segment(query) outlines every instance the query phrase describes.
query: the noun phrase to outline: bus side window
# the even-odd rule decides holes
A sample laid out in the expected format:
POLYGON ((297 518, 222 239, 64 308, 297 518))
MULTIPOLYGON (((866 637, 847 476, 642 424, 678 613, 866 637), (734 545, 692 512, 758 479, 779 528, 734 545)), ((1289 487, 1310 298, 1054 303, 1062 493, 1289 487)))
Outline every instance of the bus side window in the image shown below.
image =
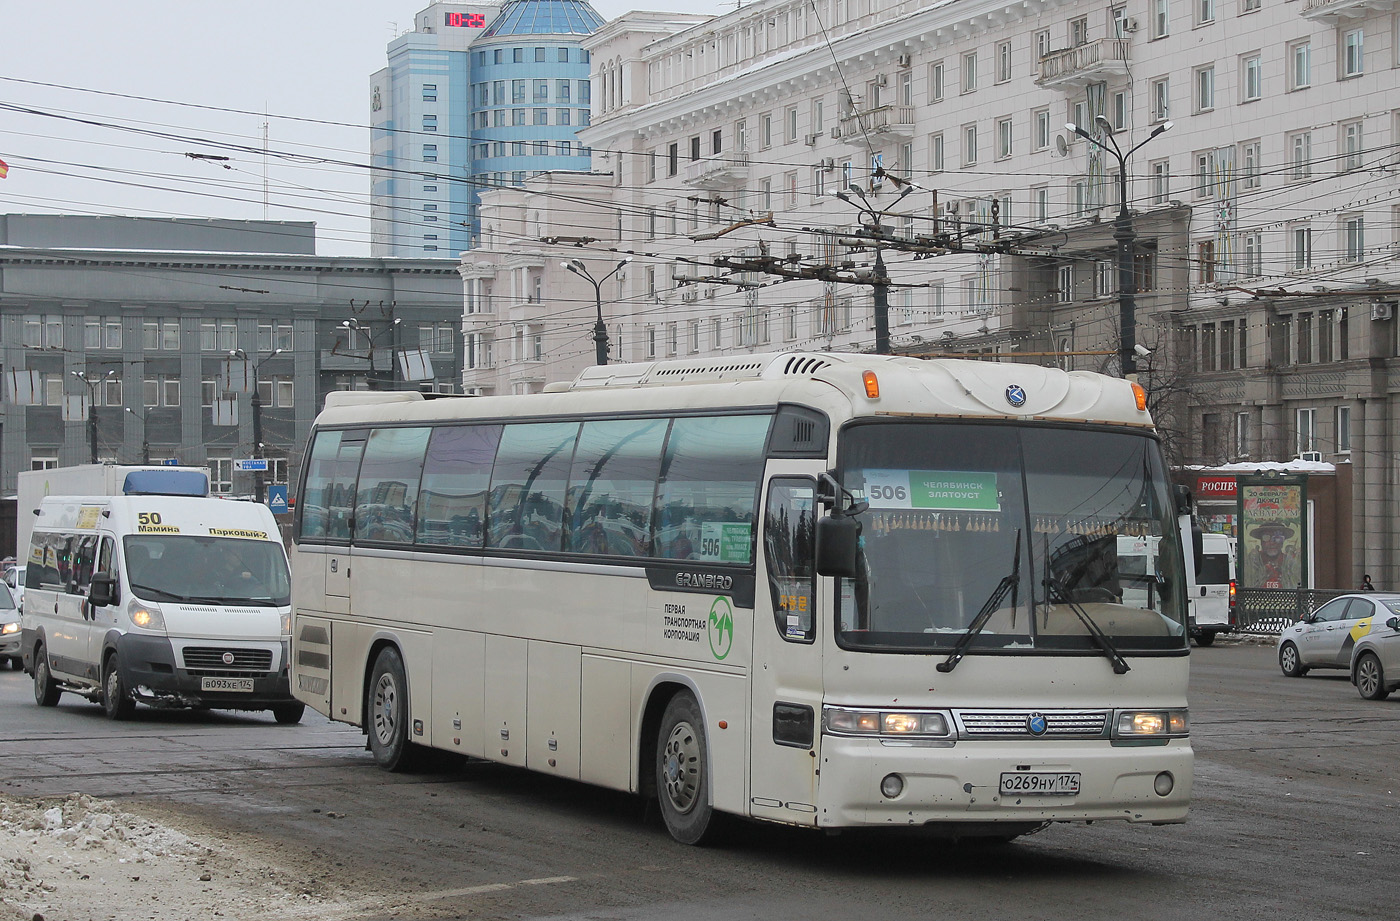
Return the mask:
POLYGON ((434 427, 429 442, 422 477, 416 538, 418 543, 456 547, 481 548, 484 543, 484 526, 486 515, 486 499, 493 464, 502 429, 500 425, 455 425, 434 427))
POLYGON ((574 455, 567 498, 566 550, 601 555, 648 556, 651 527, 652 504, 669 420, 652 419, 586 422, 583 426, 574 455))
POLYGON ((577 422, 506 425, 501 439, 492 473, 488 521, 489 547, 516 550, 557 551, 561 549, 565 492, 579 427, 577 422))
POLYGON ((655 501, 653 555, 665 559, 687 559, 752 566, 756 511, 771 415, 675 418, 668 437, 655 501))
POLYGON ((808 478, 782 478, 770 482, 764 521, 764 547, 776 629, 785 640, 797 642, 812 642, 815 637, 815 606, 813 562, 815 523, 815 482, 808 478))
POLYGON ((409 544, 413 542, 422 469, 430 430, 423 428, 393 428, 376 430, 369 436, 359 473, 355 516, 357 540, 409 544))

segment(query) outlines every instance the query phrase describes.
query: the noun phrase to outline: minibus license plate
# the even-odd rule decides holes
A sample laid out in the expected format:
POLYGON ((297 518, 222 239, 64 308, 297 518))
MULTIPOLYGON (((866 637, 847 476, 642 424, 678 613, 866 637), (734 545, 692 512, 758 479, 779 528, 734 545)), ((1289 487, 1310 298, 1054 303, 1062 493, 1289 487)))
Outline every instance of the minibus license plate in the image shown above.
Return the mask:
POLYGON ((1002 795, 1076 795, 1080 793, 1081 774, 1077 772, 1067 773, 1039 773, 1017 772, 1001 774, 1000 791, 1002 795))
POLYGON ((250 692, 254 691, 254 679, 247 678, 201 677, 201 691, 250 692))

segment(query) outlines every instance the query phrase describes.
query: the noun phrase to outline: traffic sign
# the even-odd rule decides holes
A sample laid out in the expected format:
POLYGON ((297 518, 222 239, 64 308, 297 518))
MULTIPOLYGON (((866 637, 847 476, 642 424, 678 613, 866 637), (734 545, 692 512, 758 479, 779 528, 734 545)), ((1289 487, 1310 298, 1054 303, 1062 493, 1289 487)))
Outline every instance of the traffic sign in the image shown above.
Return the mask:
POLYGON ((233 463, 235 471, 249 472, 264 471, 268 471, 268 460, 265 458, 253 458, 251 459, 235 459, 233 463))
POLYGON ((288 486, 284 484, 275 484, 267 487, 267 505, 274 514, 285 514, 289 511, 288 502, 288 486))

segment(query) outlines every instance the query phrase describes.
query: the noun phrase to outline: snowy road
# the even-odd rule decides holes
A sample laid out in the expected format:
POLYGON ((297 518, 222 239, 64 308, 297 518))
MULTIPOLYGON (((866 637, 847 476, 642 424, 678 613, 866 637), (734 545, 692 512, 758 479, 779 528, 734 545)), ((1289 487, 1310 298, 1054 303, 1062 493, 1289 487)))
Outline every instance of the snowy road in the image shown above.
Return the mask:
POLYGON ((98 708, 67 695, 55 711, 34 706, 28 676, 0 670, 0 918, 93 919, 439 918, 738 919, 891 918, 1036 919, 1374 918, 1394 915, 1400 834, 1400 700, 1364 702, 1341 675, 1289 680, 1279 675, 1271 646, 1224 641, 1194 652, 1191 704, 1197 761, 1192 818, 1183 826, 1152 828, 1108 824, 1055 827, 1008 847, 971 847, 852 836, 830 838, 778 828, 748 827, 725 849, 681 848, 629 797, 490 764, 446 765, 439 771, 404 777, 375 770, 358 732, 309 713, 300 727, 277 726, 268 715, 160 713, 142 709, 130 724, 109 724, 98 708))

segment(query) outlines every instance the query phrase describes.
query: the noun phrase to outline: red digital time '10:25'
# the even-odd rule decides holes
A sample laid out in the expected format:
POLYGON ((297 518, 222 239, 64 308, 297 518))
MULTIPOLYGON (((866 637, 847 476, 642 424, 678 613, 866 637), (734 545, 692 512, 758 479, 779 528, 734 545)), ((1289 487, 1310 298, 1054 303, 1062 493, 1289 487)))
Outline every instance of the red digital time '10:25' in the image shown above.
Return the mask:
POLYGON ((445 24, 450 27, 485 28, 485 15, 480 13, 445 12, 445 24))

